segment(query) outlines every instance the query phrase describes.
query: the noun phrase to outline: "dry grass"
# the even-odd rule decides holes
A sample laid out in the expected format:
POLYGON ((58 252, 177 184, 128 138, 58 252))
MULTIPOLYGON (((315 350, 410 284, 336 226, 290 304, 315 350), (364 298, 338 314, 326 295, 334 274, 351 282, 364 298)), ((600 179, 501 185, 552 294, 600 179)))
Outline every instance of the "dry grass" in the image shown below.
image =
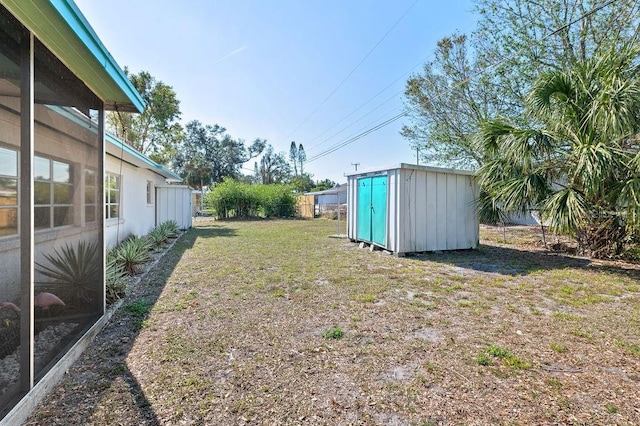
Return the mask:
POLYGON ((184 236, 126 300, 125 305, 65 379, 31 417, 29 424, 396 424, 401 425, 476 424, 640 424, 640 272, 632 265, 600 263, 543 252, 535 243, 536 235, 519 230, 511 245, 502 243, 502 230, 482 229, 485 244, 478 250, 400 258, 358 248, 350 241, 326 238, 336 227, 332 221, 279 221, 225 222, 203 221, 184 236))

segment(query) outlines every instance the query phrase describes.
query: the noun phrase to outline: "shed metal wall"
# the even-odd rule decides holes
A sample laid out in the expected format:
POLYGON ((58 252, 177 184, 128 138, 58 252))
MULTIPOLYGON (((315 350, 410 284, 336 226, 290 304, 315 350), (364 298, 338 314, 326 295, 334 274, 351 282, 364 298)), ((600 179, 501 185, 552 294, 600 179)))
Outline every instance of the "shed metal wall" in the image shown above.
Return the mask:
POLYGON ((388 176, 387 224, 386 228, 387 236, 385 248, 397 254, 431 251, 477 248, 479 237, 479 226, 474 201, 477 196, 477 186, 473 175, 469 172, 403 164, 397 168, 348 176, 348 227, 347 234, 350 239, 357 241, 358 178, 383 174, 388 176))
POLYGON ((169 220, 173 220, 177 222, 180 229, 189 229, 192 225, 192 190, 188 186, 180 185, 166 185, 164 186, 156 186, 156 224, 160 224, 169 220))

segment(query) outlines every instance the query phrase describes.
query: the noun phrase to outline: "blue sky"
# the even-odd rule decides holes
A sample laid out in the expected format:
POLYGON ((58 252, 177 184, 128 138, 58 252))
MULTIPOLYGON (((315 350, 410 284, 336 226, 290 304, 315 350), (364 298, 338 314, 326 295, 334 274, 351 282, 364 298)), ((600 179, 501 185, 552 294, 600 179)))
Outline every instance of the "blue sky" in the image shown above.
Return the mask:
MULTIPOLYGON (((425 60, 430 59, 437 41, 455 31, 468 33, 475 27, 472 0, 431 1, 425 0, 366 1, 356 0, 251 0, 187 0, 180 2, 173 0, 76 0, 77 4, 117 62, 136 73, 144 69, 175 89, 181 104, 183 123, 196 119, 204 123, 225 126, 231 135, 249 142, 256 138, 264 138, 278 151, 288 152, 291 140, 302 143, 310 158, 402 112, 404 85, 411 72, 418 72, 425 60), (404 17, 339 88, 337 87, 405 13, 404 17), (385 88, 376 98, 364 104, 385 88)), ((359 170, 383 168, 402 162, 415 163, 415 152, 399 133, 404 118, 304 166, 317 179, 327 178, 339 182, 346 181, 343 174, 355 170, 351 163, 360 163, 359 170)))

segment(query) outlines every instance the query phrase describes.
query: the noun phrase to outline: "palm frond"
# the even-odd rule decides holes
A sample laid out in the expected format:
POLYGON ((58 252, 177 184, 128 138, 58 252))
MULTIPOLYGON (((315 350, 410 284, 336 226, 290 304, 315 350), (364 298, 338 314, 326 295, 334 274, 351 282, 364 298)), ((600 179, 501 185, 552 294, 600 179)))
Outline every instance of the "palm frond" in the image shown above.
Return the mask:
POLYGON ((549 222, 551 228, 555 231, 561 233, 568 233, 571 235, 575 235, 578 229, 589 220, 590 212, 589 205, 583 194, 573 188, 569 187, 557 191, 553 194, 543 203, 542 216, 544 220, 549 222))

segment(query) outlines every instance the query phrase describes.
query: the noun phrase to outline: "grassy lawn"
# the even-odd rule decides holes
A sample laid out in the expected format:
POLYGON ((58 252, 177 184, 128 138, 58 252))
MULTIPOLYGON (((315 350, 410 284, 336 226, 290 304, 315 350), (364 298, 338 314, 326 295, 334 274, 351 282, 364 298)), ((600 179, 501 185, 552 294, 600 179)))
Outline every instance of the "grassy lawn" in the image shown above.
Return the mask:
POLYGON ((332 424, 396 424, 401 425, 478 424, 640 424, 640 271, 629 265, 607 263, 547 254, 533 247, 511 244, 502 244, 502 231, 483 230, 483 244, 478 250, 400 258, 363 249, 346 240, 328 238, 335 230, 335 221, 277 221, 221 222, 204 220, 186 234, 133 292, 105 331, 56 391, 32 416, 32 424, 332 424))

